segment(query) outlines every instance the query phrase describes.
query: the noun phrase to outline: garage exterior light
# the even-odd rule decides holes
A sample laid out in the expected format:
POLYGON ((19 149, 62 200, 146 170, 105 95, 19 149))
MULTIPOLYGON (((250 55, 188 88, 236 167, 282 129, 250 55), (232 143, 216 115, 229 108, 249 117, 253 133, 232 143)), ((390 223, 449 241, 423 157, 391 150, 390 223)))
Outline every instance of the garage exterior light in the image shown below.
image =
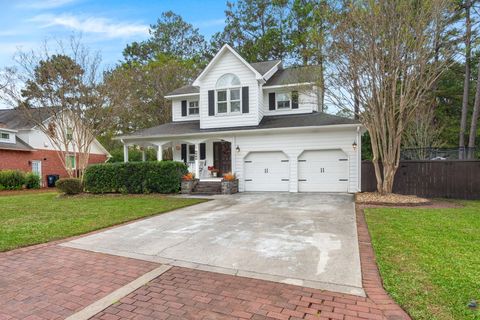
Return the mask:
POLYGON ((357 143, 355 140, 352 145, 352 146, 355 151, 357 148, 357 143))

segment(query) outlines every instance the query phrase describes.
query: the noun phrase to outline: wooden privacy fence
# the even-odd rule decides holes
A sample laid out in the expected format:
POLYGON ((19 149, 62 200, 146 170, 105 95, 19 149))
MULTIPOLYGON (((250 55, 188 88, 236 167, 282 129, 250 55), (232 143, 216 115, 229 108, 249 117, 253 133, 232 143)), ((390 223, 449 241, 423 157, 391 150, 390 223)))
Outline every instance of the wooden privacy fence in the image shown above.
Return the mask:
MULTIPOLYGON (((425 197, 436 197, 466 199, 480 199, 480 160, 454 160, 450 161, 442 160, 429 161, 431 160, 419 161, 412 160, 410 161, 401 161, 399 168, 396 174, 393 189, 394 193, 415 195, 425 197)), ((376 191, 376 181, 373 164, 369 161, 362 161, 362 191, 376 191)))

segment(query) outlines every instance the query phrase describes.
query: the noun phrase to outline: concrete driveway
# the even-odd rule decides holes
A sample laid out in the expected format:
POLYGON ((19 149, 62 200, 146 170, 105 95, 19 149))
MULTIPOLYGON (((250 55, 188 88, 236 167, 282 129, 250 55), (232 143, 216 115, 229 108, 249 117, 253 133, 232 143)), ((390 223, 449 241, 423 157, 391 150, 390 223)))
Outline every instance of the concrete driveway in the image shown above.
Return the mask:
POLYGON ((174 265, 305 286, 310 287, 360 295, 364 295, 361 283, 361 271, 353 199, 352 195, 342 194, 246 193, 229 196, 219 196, 209 202, 177 210, 140 221, 74 240, 64 244, 66 246, 174 265))

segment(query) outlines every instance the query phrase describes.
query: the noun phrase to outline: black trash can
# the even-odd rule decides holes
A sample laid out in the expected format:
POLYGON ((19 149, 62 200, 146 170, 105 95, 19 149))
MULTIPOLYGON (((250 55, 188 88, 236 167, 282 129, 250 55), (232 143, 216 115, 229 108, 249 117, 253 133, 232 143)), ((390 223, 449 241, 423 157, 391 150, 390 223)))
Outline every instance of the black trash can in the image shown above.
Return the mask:
POLYGON ((54 174, 52 175, 47 175, 47 186, 50 188, 55 187, 55 184, 58 179, 59 179, 59 175, 54 174))

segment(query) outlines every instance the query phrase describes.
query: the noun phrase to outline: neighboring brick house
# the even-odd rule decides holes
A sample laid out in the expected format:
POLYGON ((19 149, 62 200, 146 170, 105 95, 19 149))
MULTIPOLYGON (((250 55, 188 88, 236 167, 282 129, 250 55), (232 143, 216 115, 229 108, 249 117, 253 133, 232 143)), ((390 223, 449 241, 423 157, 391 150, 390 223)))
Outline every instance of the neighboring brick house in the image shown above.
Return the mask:
MULTIPOLYGON (((70 157, 70 161, 75 165, 78 159, 71 155, 59 150, 54 147, 48 137, 43 132, 36 128, 35 124, 27 119, 20 110, 12 109, 0 110, 0 170, 14 169, 29 172, 34 172, 40 175, 42 181, 42 185, 46 186, 46 179, 47 175, 55 174, 65 178, 68 175, 59 157, 70 157)), ((106 162, 110 156, 107 150, 96 140, 92 143, 89 164, 106 162)), ((41 121, 47 121, 49 116, 49 112, 38 112, 41 121)))

